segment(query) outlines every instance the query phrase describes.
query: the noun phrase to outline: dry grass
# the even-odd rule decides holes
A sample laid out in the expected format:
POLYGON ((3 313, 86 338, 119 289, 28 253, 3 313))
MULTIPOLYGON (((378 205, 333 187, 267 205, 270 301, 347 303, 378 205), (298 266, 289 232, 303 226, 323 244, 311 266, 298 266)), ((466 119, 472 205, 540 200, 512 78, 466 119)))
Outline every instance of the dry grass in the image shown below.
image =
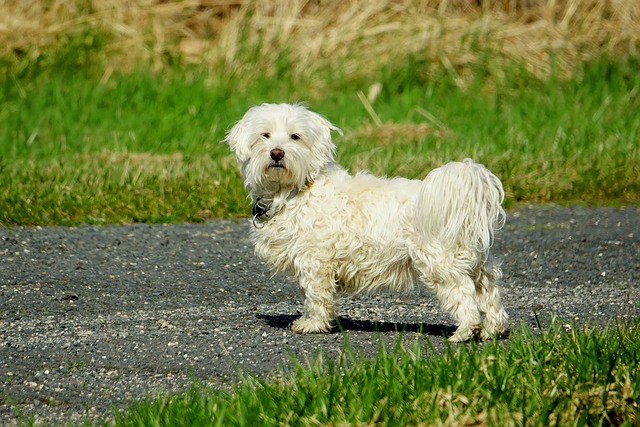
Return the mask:
POLYGON ((380 125, 371 125, 365 124, 349 135, 350 139, 365 139, 373 141, 378 145, 385 146, 398 140, 409 141, 417 141, 429 135, 443 136, 439 130, 435 130, 432 126, 426 123, 401 123, 387 122, 380 125))
MULTIPOLYGON (((528 69, 540 76, 548 75, 554 59, 561 73, 570 74, 578 62, 604 54, 619 55, 637 51, 640 44, 640 2, 633 0, 385 0, 378 1, 362 0, 279 0, 275 1, 239 0, 187 0, 172 2, 157 0, 0 0, 0 56, 37 58, 52 49, 62 46, 78 34, 102 34, 106 42, 104 52, 109 74, 114 70, 129 70, 140 64, 149 64, 155 71, 162 71, 176 55, 188 63, 198 63, 217 73, 272 71, 284 51, 289 55, 294 75, 308 77, 320 70, 339 67, 347 76, 373 78, 382 65, 400 61, 415 55, 434 67, 444 67, 456 77, 461 86, 467 81, 470 65, 481 60, 484 50, 494 51, 497 61, 524 61, 528 69)), ((499 62, 496 66, 498 77, 501 69, 499 62)))

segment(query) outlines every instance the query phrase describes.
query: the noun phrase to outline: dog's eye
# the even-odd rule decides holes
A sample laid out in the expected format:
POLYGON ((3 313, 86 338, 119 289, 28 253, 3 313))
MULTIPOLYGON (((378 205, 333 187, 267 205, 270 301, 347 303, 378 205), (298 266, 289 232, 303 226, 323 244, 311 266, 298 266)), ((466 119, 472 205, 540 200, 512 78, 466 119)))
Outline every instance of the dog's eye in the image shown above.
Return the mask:
POLYGON ((289 137, 293 140, 300 140, 300 136, 297 134, 293 134, 289 137))
POLYGON ((270 134, 269 132, 265 132, 260 135, 263 137, 268 139, 270 138, 270 134))

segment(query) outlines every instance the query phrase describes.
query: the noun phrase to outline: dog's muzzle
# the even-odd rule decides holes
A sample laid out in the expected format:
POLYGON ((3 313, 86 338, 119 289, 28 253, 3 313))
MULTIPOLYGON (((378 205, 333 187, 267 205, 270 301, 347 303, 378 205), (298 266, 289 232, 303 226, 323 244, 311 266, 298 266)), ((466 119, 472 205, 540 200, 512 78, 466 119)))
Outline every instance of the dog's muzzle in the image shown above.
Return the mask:
POLYGON ((286 167, 282 164, 282 160, 285 156, 285 152, 283 149, 279 148, 275 148, 270 151, 270 156, 273 161, 269 166, 269 168, 282 168, 286 167))
POLYGON ((277 163, 283 159, 285 155, 285 151, 283 149, 279 148, 275 148, 270 151, 270 157, 277 163))

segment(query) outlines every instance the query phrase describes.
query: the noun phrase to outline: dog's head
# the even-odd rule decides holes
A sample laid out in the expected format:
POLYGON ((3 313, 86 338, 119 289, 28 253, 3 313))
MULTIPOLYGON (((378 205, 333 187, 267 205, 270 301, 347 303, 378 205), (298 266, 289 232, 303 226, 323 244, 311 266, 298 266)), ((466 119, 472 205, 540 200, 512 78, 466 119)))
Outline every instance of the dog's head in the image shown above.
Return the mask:
POLYGON ((283 189, 301 189, 314 180, 318 173, 327 165, 332 162, 335 150, 331 137, 332 130, 342 133, 339 129, 323 117, 300 105, 282 104, 263 104, 249 109, 244 116, 228 133, 225 140, 241 164, 246 186, 258 195, 283 189))

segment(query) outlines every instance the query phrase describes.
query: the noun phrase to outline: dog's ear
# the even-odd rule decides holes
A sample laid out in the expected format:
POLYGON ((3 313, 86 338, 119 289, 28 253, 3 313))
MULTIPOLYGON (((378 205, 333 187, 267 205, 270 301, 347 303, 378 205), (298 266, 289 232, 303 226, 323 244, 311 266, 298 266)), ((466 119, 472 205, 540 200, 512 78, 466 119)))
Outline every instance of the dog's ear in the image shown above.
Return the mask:
POLYGON ((341 129, 334 125, 328 120, 319 114, 309 111, 310 117, 313 122, 315 122, 314 130, 315 138, 320 139, 318 140, 323 142, 315 147, 315 149, 320 151, 324 159, 334 159, 336 147, 331 138, 331 132, 334 131, 338 133, 342 136, 344 135, 341 129))
POLYGON ((246 161, 250 158, 250 138, 251 136, 250 127, 246 118, 244 118, 237 122, 234 126, 227 134, 223 142, 228 144, 230 148, 235 154, 239 163, 242 163, 246 161))
POLYGON ((331 131, 335 131, 342 136, 344 136, 343 132, 341 129, 334 125, 328 120, 319 114, 309 111, 311 116, 316 123, 323 127, 327 129, 327 136, 330 140, 330 135, 331 131))

